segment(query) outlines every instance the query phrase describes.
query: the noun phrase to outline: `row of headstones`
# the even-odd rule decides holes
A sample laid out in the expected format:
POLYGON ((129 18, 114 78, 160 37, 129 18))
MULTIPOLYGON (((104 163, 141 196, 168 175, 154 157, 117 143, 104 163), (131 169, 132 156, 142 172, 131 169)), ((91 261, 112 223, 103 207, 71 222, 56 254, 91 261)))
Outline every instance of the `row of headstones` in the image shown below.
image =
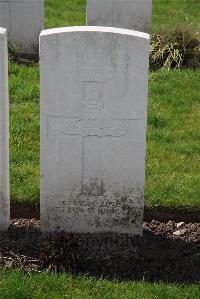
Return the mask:
MULTIPOLYGON (((51 231, 60 230, 80 232, 104 232, 111 231, 125 233, 142 234, 145 154, 148 77, 148 64, 149 34, 125 29, 86 26, 54 29, 42 31, 40 39, 41 116, 41 192, 40 196, 41 208, 41 226, 44 231, 51 231)), ((8 147, 8 106, 7 47, 6 30, 2 29, 0 33, 0 130, 0 172, 0 230, 6 230, 9 225, 9 212, 8 147)))
MULTIPOLYGON (((0 0, 0 27, 6 28, 8 32, 9 41, 18 45, 20 49, 22 49, 24 53, 33 54, 38 53, 39 45, 39 34, 44 28, 44 0, 0 0)), ((87 0, 87 25, 92 26, 106 26, 131 29, 144 32, 149 32, 150 28, 151 10, 151 6, 152 0, 87 0)))

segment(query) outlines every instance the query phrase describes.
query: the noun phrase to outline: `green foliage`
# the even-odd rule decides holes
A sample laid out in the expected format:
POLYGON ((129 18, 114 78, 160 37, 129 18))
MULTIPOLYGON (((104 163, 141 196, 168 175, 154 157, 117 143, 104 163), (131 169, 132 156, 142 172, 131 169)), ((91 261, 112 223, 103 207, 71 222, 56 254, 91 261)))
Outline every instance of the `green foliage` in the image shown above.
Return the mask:
POLYGON ((192 25, 181 28, 178 28, 170 31, 166 31, 160 34, 152 35, 150 50, 150 70, 165 69, 169 70, 171 69, 196 68, 200 67, 200 31, 195 29, 192 25))

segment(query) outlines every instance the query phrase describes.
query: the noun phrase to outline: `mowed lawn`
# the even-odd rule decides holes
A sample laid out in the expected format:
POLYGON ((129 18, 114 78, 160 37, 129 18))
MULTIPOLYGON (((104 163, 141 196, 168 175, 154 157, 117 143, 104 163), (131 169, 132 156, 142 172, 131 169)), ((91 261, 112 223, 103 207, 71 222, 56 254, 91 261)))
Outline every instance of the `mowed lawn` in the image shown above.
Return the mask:
POLYGON ((199 299, 200 287, 199 285, 180 285, 159 283, 131 282, 121 282, 98 279, 90 277, 77 276, 77 277, 66 274, 62 274, 58 275, 45 273, 28 275, 18 271, 6 271, 0 270, 0 298, 5 299, 41 299, 45 298, 52 299, 66 298, 73 299, 149 299, 155 299, 159 298, 164 299, 199 299))
MULTIPOLYGON (((199 130, 200 122, 200 90, 199 86, 200 78, 200 71, 186 70, 182 71, 161 71, 149 74, 149 82, 148 123, 145 200, 146 206, 178 208, 200 208, 200 180, 199 169, 200 145, 198 141, 200 136, 199 130)), ((10 102, 10 162, 11 196, 12 202, 21 202, 39 204, 39 178, 40 174, 39 167, 39 66, 26 66, 10 63, 9 70, 10 102)), ((85 0, 45 0, 46 28, 59 26, 80 25, 85 23, 85 0)), ((198 11, 200 12, 200 2, 191 0, 155 0, 153 7, 153 28, 158 29, 159 24, 165 24, 165 20, 168 16, 168 22, 174 25, 174 9, 177 13, 177 21, 184 23, 186 11, 189 19, 197 21, 198 11)))

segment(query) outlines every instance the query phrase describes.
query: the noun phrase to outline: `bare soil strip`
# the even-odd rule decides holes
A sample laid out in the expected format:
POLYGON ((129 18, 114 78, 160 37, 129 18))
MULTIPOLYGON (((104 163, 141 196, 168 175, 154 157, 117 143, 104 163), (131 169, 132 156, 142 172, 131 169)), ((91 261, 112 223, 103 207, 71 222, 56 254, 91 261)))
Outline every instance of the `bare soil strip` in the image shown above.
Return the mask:
MULTIPOLYGON (((144 237, 133 237, 126 235, 120 235, 108 233, 96 234, 80 234, 75 236, 77 244, 77 250, 76 273, 87 273, 98 277, 101 276, 111 279, 116 278, 120 280, 159 281, 169 282, 190 283, 200 282, 200 223, 178 223, 171 221, 164 223, 154 220, 144 223, 144 237)), ((40 231, 40 222, 36 219, 18 219, 12 219, 10 228, 7 233, 0 233, 0 266, 8 268, 19 268, 26 271, 38 271, 40 268, 40 259, 43 242, 45 236, 40 231)))

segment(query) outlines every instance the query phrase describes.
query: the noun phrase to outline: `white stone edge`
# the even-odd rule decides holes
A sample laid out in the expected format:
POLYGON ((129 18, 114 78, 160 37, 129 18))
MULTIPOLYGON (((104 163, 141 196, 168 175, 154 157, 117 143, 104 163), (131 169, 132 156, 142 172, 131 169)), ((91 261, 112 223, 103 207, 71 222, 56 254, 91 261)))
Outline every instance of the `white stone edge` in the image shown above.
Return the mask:
MULTIPOLYGON (((1 188, 0 202, 3 196, 3 201, 6 205, 7 212, 5 216, 3 214, 3 220, 0 221, 0 231, 2 232, 7 231, 10 221, 10 192, 9 169, 9 105, 8 82, 8 60, 7 37, 7 29, 0 27, 0 38, 2 42, 1 44, 0 59, 1 59, 0 64, 1 70, 0 68, 0 73, 2 84, 0 84, 1 89, 0 92, 0 132, 1 136, 0 145, 0 152, 2 156, 1 159, 0 167, 2 167, 0 170, 1 177, 0 180, 0 190, 1 188), (4 182, 2 185, 2 170, 4 171, 3 174, 4 178, 4 182)), ((0 212, 0 218, 2 215, 1 210, 0 212)))
POLYGON ((6 35, 7 33, 7 29, 0 27, 0 34, 6 35))
POLYGON ((41 32, 40 37, 45 36, 62 33, 84 32, 98 32, 113 33, 117 34, 126 35, 132 36, 149 40, 150 38, 150 34, 138 31, 137 31, 126 29, 112 27, 92 26, 75 26, 71 27, 66 27, 56 28, 44 30, 41 32))

